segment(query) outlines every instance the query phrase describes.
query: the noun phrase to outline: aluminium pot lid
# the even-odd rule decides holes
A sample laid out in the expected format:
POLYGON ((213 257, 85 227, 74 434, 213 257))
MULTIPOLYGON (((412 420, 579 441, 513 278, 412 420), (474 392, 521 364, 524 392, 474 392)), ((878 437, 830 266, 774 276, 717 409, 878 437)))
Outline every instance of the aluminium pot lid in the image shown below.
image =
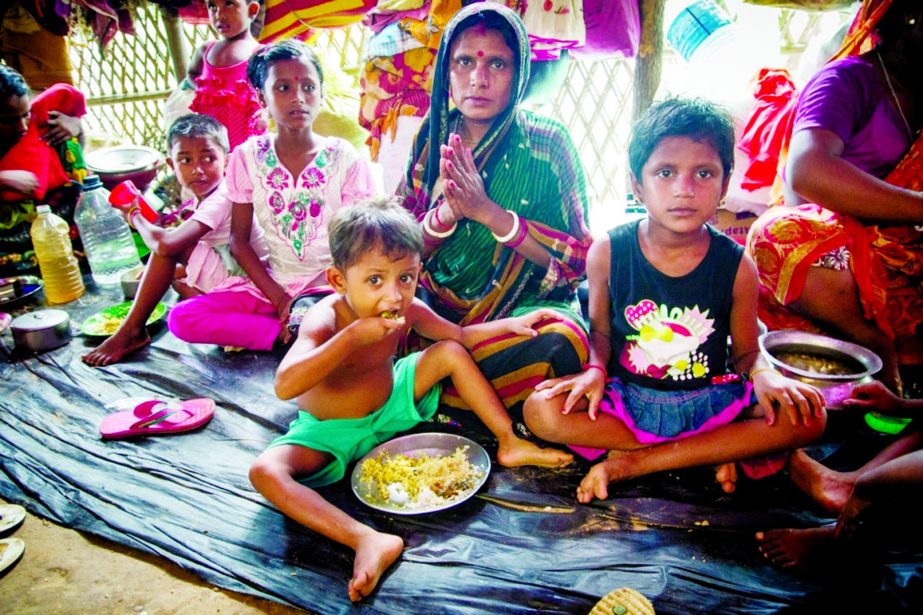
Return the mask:
POLYGON ((12 330, 24 332, 37 331, 54 328, 59 325, 69 322, 70 318, 67 312, 57 309, 47 309, 43 310, 39 310, 18 316, 12 322, 10 326, 12 330))

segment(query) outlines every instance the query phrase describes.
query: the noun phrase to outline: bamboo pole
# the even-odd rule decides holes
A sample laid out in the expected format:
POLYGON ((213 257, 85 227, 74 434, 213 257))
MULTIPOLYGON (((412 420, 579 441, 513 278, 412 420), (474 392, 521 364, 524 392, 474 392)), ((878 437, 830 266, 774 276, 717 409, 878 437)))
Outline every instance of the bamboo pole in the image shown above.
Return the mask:
POLYGON ((181 26, 181 22, 176 12, 160 6, 160 12, 168 42, 169 50, 177 83, 181 83, 186 78, 190 54, 181 26))
POLYGON ((643 0, 641 4, 642 33, 638 56, 635 64, 633 102, 633 121, 638 119, 652 103, 660 84, 662 69, 664 13, 665 0, 643 0))

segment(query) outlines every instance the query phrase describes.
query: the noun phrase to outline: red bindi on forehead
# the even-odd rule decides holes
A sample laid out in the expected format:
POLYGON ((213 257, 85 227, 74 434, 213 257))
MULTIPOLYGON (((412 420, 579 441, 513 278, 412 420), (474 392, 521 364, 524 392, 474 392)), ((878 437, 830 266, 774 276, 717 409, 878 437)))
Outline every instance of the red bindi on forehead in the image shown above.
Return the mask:
POLYGON ((479 57, 483 57, 484 56, 484 52, 482 50, 478 50, 477 52, 477 56, 479 57))

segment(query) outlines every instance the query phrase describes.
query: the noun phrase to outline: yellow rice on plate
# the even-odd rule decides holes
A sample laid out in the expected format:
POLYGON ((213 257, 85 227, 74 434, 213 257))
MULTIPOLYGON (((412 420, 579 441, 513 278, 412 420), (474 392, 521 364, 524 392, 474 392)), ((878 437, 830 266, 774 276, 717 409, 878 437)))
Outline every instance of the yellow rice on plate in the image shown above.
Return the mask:
POLYGON ((386 502, 410 508, 429 506, 450 502, 475 487, 483 476, 483 470, 471 464, 466 455, 467 446, 459 446, 452 454, 443 456, 394 454, 385 452, 364 461, 361 466, 361 480, 373 486, 370 498, 379 498, 382 503, 386 502))

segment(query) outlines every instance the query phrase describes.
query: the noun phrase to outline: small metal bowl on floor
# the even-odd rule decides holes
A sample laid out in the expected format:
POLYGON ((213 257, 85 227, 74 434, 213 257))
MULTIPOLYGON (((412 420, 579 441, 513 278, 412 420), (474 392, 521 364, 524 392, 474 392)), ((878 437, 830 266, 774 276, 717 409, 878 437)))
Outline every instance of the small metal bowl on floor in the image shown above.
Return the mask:
POLYGON ((140 282, 144 272, 144 266, 142 265, 126 271, 121 275, 120 282, 123 293, 126 300, 130 301, 134 299, 140 284, 140 282))
POLYGON ((828 408, 837 409, 850 394, 855 385, 872 380, 872 376, 882 368, 882 361, 877 354, 860 345, 818 334, 794 330, 780 330, 765 333, 759 337, 759 346, 763 355, 772 366, 784 375, 815 386, 821 390, 827 400, 828 408))

